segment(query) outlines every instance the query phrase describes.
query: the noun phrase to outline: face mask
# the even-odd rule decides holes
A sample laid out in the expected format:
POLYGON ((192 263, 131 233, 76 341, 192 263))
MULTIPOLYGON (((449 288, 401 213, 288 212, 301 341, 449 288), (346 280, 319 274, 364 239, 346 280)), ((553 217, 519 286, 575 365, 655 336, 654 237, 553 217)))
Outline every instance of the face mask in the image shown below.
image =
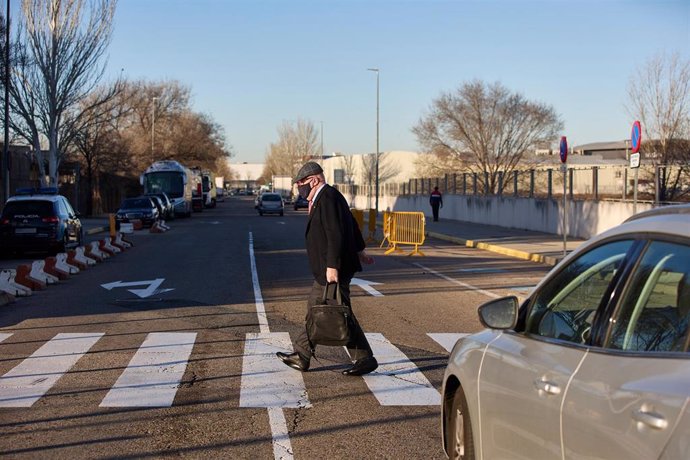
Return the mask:
POLYGON ((310 182, 307 183, 303 185, 298 185, 298 192, 301 197, 305 199, 307 199, 311 191, 312 187, 310 182))

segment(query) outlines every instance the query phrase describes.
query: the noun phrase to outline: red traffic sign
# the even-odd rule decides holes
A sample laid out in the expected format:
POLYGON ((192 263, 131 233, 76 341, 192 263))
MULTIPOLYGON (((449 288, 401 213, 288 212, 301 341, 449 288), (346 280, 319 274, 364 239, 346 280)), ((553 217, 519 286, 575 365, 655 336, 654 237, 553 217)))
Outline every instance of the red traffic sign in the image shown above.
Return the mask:
POLYGON ((566 136, 562 136, 560 140, 560 158, 562 163, 566 163, 567 159, 568 147, 567 139, 566 136))
POLYGON ((638 153, 640 148, 641 142, 641 125, 639 121, 635 121, 632 126, 631 141, 632 153, 638 153))

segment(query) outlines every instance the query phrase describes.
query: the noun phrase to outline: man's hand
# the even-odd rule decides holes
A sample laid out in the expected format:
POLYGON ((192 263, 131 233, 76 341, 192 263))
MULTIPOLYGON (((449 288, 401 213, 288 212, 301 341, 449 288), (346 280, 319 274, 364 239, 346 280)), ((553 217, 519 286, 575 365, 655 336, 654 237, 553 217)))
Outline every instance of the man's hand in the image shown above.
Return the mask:
POLYGON ((326 272, 326 281, 329 283, 333 283, 338 282, 338 270, 334 268, 327 267, 326 272))
POLYGON ((359 259, 361 263, 366 265, 370 265, 374 263, 374 258, 368 255, 364 249, 363 251, 362 251, 358 253, 359 259))

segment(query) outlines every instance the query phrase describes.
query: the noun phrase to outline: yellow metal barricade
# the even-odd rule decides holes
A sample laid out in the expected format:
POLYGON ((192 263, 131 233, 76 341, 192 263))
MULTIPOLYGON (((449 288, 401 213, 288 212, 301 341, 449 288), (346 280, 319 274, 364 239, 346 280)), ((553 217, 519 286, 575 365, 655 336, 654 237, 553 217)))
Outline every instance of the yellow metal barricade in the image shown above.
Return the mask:
POLYGON ((390 236, 390 230, 393 212, 385 211, 383 213, 383 237, 381 242, 380 247, 383 247, 387 240, 388 242, 388 246, 391 247, 390 236))
POLYGON ((357 223, 360 230, 360 232, 364 233, 364 229, 363 212, 364 211, 360 210, 352 208, 351 211, 353 217, 357 223))
POLYGON ((393 212, 390 227, 390 232, 389 241, 391 246, 384 254, 389 254, 395 251, 402 251, 398 246, 403 244, 414 245, 414 250, 408 255, 425 255, 418 249, 425 241, 425 218, 423 212, 393 212))
POLYGON ((375 236, 376 232, 376 225, 377 213, 375 209, 369 209, 368 220, 368 225, 369 235, 367 241, 369 243, 376 242, 375 236))

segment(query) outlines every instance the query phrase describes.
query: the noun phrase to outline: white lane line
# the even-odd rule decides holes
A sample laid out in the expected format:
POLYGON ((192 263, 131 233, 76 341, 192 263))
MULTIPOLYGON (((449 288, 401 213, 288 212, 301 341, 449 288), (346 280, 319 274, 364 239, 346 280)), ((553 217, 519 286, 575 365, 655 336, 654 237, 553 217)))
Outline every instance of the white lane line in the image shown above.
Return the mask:
POLYGON ((261 333, 269 333, 270 331, 268 324, 265 308, 261 292, 256 264, 253 245, 253 236, 252 232, 249 232, 249 252, 253 286, 255 298, 258 320, 261 333))
POLYGON ((1 342, 8 338, 13 334, 11 333, 0 333, 0 342, 1 342))
POLYGON ((23 361, 0 378, 0 407, 30 407, 48 391, 104 334, 100 333, 60 333, 41 347, 28 358, 23 361))
POLYGON ((492 292, 484 290, 475 286, 468 284, 447 276, 439 272, 425 266, 419 263, 415 263, 415 265, 437 276, 450 282, 480 293, 492 298, 497 298, 501 297, 501 296, 492 292))
POLYGON ((150 333, 132 358, 129 364, 100 404, 100 407, 168 407, 172 406, 175 395, 182 379, 196 338, 197 333, 150 333))
POLYGON ((455 344, 459 339, 471 335, 468 333, 427 333, 427 335, 449 352, 451 352, 455 344))
POLYGON ((240 407, 287 407, 292 408, 311 407, 307 394, 302 373, 288 367, 276 357, 276 351, 291 352, 292 346, 289 333, 285 332, 264 334, 249 333, 246 337, 241 382, 240 407))
POLYGON ((388 406, 404 406, 439 405, 441 399, 439 393, 412 361, 380 333, 365 333, 366 336, 379 363, 379 367, 373 372, 363 376, 366 384, 378 400, 381 405, 388 406))
MULTIPOLYGON (((291 460, 294 458, 286 422, 282 408, 278 407, 268 407, 269 423, 271 428, 274 457, 277 460, 291 460)), ((257 314, 261 334, 270 334, 270 332, 260 287, 253 246, 253 233, 249 231, 249 250, 250 262, 257 314)), ((247 347, 246 344, 243 362, 243 374, 241 378, 241 382, 245 382, 245 361, 251 360, 246 353, 247 347)), ((280 365, 285 365, 274 356, 273 357, 280 365)), ((307 394, 305 389, 304 397, 308 404, 307 394)), ((291 345, 285 349, 291 349, 291 345)), ((296 371, 285 366, 289 370, 296 371)), ((241 394, 245 390, 241 389, 241 394)), ((301 380, 301 373, 299 377, 301 380)))

